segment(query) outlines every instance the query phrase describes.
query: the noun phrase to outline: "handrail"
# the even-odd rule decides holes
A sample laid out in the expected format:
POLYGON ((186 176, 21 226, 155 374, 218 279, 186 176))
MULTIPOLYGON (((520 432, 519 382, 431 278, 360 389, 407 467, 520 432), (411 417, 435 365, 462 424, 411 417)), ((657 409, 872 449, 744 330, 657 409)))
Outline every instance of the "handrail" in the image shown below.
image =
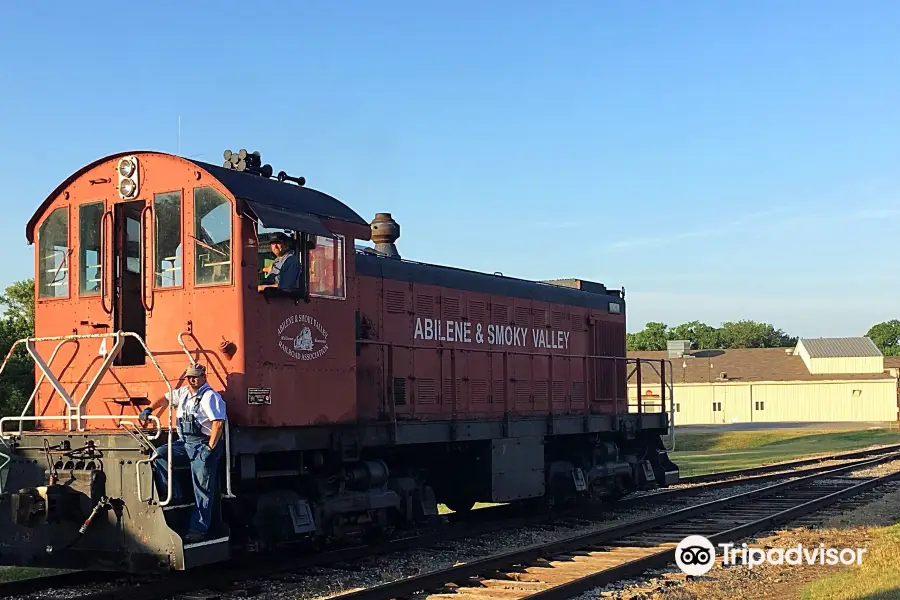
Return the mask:
MULTIPOLYGON (((151 205, 147 204, 142 210, 140 216, 140 251, 141 257, 140 272, 140 288, 141 302, 143 307, 146 312, 151 312, 152 308, 147 302, 146 298, 147 288, 147 283, 146 281, 148 273, 146 269, 148 252, 147 249, 153 246, 145 243, 147 236, 148 230, 145 225, 145 216, 153 211, 151 205)), ((153 291, 155 280, 155 273, 154 280, 151 284, 150 288, 151 298, 153 295, 153 291)), ((154 273, 155 269, 149 272, 154 273)))
POLYGON ((66 419, 68 424, 68 430, 71 431, 71 420, 74 416, 78 421, 78 431, 84 432, 82 420, 96 418, 108 419, 125 418, 125 416, 103 415, 97 416, 81 415, 81 407, 93 394, 119 352, 126 337, 131 337, 137 340, 169 391, 166 397, 168 401, 167 418, 168 439, 167 446, 168 460, 167 469, 168 473, 167 498, 159 504, 164 507, 171 502, 173 493, 172 474, 173 410, 171 399, 172 388, 154 355, 149 349, 141 336, 133 332, 125 331, 117 331, 113 333, 87 334, 74 334, 57 336, 31 337, 20 339, 12 344, 0 368, 0 376, 18 344, 23 343, 37 365, 66 404, 66 415, 61 417, 5 417, 0 420, 0 435, 2 435, 2 422, 7 420, 20 422, 24 420, 32 421, 66 419), (111 336, 116 337, 116 342, 77 404, 73 402, 72 398, 65 390, 36 350, 35 343, 40 342, 106 338, 111 336))
MULTIPOLYGON (((45 378, 45 374, 42 372, 40 377, 22 411, 20 416, 25 417, 35 398, 39 389, 45 378)), ((48 367, 52 365, 57 353, 62 346, 68 342, 72 341, 77 343, 77 340, 62 340, 57 345, 50 357, 48 363, 48 367)), ((24 420, 19 425, 19 432, 20 436, 24 431, 23 426, 24 420)))
POLYGON ((11 457, 4 453, 0 452, 0 458, 5 459, 0 466, 0 497, 2 497, 4 493, 3 488, 3 470, 8 466, 11 461, 11 457))
POLYGON ((102 255, 100 260, 101 268, 100 294, 101 306, 105 313, 112 315, 112 303, 110 298, 110 304, 108 309, 106 305, 107 277, 107 272, 111 278, 114 272, 114 268, 110 268, 112 261, 107 255, 108 242, 106 230, 106 220, 108 216, 112 224, 113 217, 112 210, 105 211, 101 219, 101 251, 102 255), (111 260, 107 261, 108 257, 111 260))
MULTIPOLYGON (((230 435, 230 423, 226 416, 224 427, 225 448, 226 466, 226 492, 224 497, 231 499, 236 498, 232 491, 232 480, 231 469, 232 465, 230 435)), ((178 343, 188 357, 192 366, 198 364, 188 350, 184 341, 184 336, 188 335, 193 338, 196 343, 198 350, 198 354, 203 354, 203 349, 196 337, 192 332, 186 331, 181 331, 177 337, 178 343)))
MULTIPOLYGON (((469 347, 460 348, 450 346, 399 344, 377 340, 359 339, 358 343, 387 349, 386 365, 385 398, 386 404, 383 408, 394 422, 397 412, 393 395, 392 366, 395 350, 449 352, 452 357, 456 352, 485 354, 504 357, 504 401, 505 411, 509 413, 508 399, 509 393, 509 378, 506 373, 509 357, 546 358, 550 363, 562 359, 568 359, 574 363, 581 362, 581 368, 584 372, 585 400, 589 407, 595 395, 590 392, 592 387, 599 393, 597 374, 590 374, 593 368, 589 361, 607 361, 615 365, 625 365, 634 364, 639 366, 645 363, 651 363, 661 359, 647 359, 623 356, 539 353, 519 350, 469 347)), ((619 390, 610 399, 614 405, 614 410, 618 413, 619 390)), ((549 394, 549 412, 553 414, 552 390, 548 390, 549 394)), ((660 406, 665 413, 665 400, 660 404, 647 404, 647 407, 660 406)), ((639 397, 639 414, 643 414, 644 407, 639 397)), ((627 378, 626 376, 625 402, 628 406, 627 378)), ((414 405, 410 404, 411 410, 415 411, 414 405)), ((617 369, 615 378, 620 377, 617 369)))
MULTIPOLYGON (((7 422, 14 422, 25 421, 29 422, 65 420, 70 417, 63 415, 43 415, 41 416, 31 416, 23 417, 9 416, 0 418, 0 439, 10 439, 18 435, 14 432, 8 432, 4 431, 4 424, 7 422)), ((83 415, 80 419, 89 420, 110 420, 124 422, 129 422, 139 419, 139 415, 83 415)), ((154 415, 150 415, 150 419, 154 421, 157 425, 156 434, 152 437, 147 436, 148 439, 153 440, 158 439, 162 429, 161 422, 159 418, 154 415)))

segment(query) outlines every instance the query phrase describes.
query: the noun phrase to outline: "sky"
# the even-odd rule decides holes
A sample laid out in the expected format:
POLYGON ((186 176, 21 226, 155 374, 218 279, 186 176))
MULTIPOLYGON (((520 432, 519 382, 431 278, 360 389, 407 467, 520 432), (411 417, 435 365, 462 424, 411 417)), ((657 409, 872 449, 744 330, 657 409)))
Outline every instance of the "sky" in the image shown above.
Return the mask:
POLYGON ((438 3, 403 1, 180 2, 159 0, 149 3, 8 3, 0 13, 0 139, 6 150, 0 164, 1 286, 33 275, 33 250, 25 241, 25 224, 44 198, 78 167, 117 151, 146 149, 177 153, 220 165, 225 148, 259 150, 265 161, 344 201, 367 220, 389 211, 402 226, 398 249, 405 258, 532 279, 583 278, 626 290, 629 332, 648 322, 763 320, 795 336, 862 336, 873 323, 900 317, 900 264, 897 229, 900 213, 900 4, 891 1, 837 2, 820 0, 707 2, 511 1, 438 3))

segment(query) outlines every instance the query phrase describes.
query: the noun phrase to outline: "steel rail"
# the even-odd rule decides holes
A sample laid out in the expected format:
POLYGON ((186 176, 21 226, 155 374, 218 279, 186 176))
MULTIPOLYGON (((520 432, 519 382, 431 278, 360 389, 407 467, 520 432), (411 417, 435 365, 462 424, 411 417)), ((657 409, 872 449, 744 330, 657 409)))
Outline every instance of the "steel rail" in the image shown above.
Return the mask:
MULTIPOLYGON (((843 466, 797 479, 660 515, 549 543, 541 544, 447 568, 357 591, 332 597, 332 600, 389 600, 444 588, 448 583, 465 582, 473 578, 558 555, 562 555, 683 521, 748 501, 799 487, 806 483, 837 476, 846 472, 877 465, 900 458, 900 452, 888 456, 843 466)), ((569 587, 563 595, 542 597, 534 594, 528 598, 566 598, 579 594, 569 587)), ((597 573, 589 586, 584 587, 587 577, 582 583, 583 591, 603 584, 594 584, 602 577, 597 573)), ((779 515, 768 516, 766 522, 773 522, 779 515)), ((867 490, 876 484, 867 481, 867 490)), ((900 478, 898 470, 891 478, 900 478)), ((862 485, 853 488, 863 492, 862 485)), ((814 506, 822 506, 820 499, 814 506)), ((882 479, 875 480, 883 483, 882 479)))
POLYGON ((889 445, 874 447, 828 455, 815 456, 803 459, 740 469, 684 477, 680 477, 678 483, 700 483, 710 481, 717 481, 731 477, 736 477, 773 472, 783 469, 789 469, 827 461, 860 458, 880 453, 900 450, 900 444, 889 445))
MULTIPOLYGON (((900 470, 893 473, 863 481, 850 487, 796 505, 792 507, 744 524, 710 535, 705 536, 714 546, 721 543, 736 542, 753 534, 785 524, 797 518, 813 513, 847 498, 858 495, 892 481, 900 479, 900 470)), ((566 600, 595 588, 626 578, 638 575, 650 569, 661 567, 674 562, 676 549, 672 547, 625 563, 620 565, 578 578, 570 582, 559 585, 519 598, 519 600, 566 600)))
MULTIPOLYGON (((550 513, 521 515, 521 507, 514 505, 501 505, 474 510, 467 514, 453 514, 445 515, 452 521, 460 520, 453 529, 416 535, 370 546, 358 546, 325 552, 312 556, 300 556, 284 560, 273 561, 267 556, 250 557, 250 563, 239 561, 234 564, 218 564, 184 573, 175 573, 164 581, 164 587, 173 594, 188 592, 204 587, 221 586, 223 570, 232 573, 228 581, 238 581, 338 562, 424 547, 447 541, 462 539, 503 530, 564 521, 569 518, 601 519, 603 509, 625 508, 642 503, 700 494, 717 488, 750 485, 788 477, 804 477, 830 470, 826 475, 861 468, 894 458, 884 457, 878 459, 837 466, 831 465, 798 471, 764 475, 747 479, 729 480, 704 484, 642 496, 599 507, 591 506, 550 513)), ((79 571, 68 575, 74 576, 71 583, 57 575, 33 578, 19 582, 0 583, 0 597, 22 593, 8 591, 8 585, 22 585, 33 591, 54 587, 81 584, 121 577, 121 574, 113 573, 79 571)), ((152 592, 150 585, 135 597, 134 589, 120 588, 80 596, 79 600, 139 600, 162 597, 152 592)), ((888 451, 892 446, 845 454, 871 454, 888 451)), ((784 484, 762 488, 769 491, 781 489, 784 484)), ((651 521, 643 520, 638 522, 647 524, 651 521)), ((691 507, 680 512, 695 509, 691 507)))

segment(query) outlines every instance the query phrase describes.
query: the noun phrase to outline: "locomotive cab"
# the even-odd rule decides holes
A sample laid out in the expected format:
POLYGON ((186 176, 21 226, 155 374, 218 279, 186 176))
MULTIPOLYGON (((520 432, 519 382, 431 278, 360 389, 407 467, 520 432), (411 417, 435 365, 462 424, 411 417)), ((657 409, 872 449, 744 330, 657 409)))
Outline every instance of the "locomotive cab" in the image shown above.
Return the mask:
POLYGON ((159 489, 152 474, 157 448, 174 440, 174 409, 164 404, 145 425, 138 421, 139 411, 184 383, 184 372, 193 362, 206 366, 209 384, 224 397, 228 415, 216 510, 227 512, 233 499, 232 477, 256 477, 255 458, 268 426, 296 427, 351 414, 355 408, 354 308, 347 300, 354 292, 346 252, 355 239, 369 239, 368 224, 342 203, 291 178, 225 168, 154 152, 118 154, 85 166, 48 195, 27 225, 26 236, 35 246, 35 336, 16 345, 36 362, 36 388, 21 414, 0 419, 0 509, 13 520, 0 523, 0 563, 137 571, 187 568, 228 557, 231 532, 221 519, 206 541, 192 545, 182 541, 193 499, 189 471, 169 467, 169 476, 180 479, 188 504, 174 505, 170 489, 159 489), (302 269, 292 286, 259 287, 272 258, 267 239, 276 231, 289 237, 302 269), (296 404, 292 398, 330 392, 329 412, 316 403, 296 404), (234 438, 241 429, 261 428, 259 434, 234 438), (314 357, 321 372, 303 368, 314 357))

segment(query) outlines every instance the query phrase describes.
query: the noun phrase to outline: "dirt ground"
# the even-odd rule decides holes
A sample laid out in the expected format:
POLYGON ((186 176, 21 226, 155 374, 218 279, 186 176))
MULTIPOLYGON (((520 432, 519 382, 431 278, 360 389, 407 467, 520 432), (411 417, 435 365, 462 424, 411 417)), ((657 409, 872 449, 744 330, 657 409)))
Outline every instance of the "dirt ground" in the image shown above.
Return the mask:
MULTIPOLYGON (((723 568, 720 554, 716 564, 710 572, 699 578, 687 577, 676 568, 654 571, 650 579, 622 589, 605 589, 599 592, 599 597, 635 600, 732 600, 738 598, 752 600, 773 599, 798 600, 806 584, 829 574, 852 567, 819 565, 763 565, 752 568, 732 565, 723 568)), ((833 548, 869 548, 873 540, 871 528, 888 526, 900 522, 900 491, 894 491, 869 504, 824 521, 820 527, 815 529, 799 528, 787 529, 762 537, 744 541, 749 545, 762 548, 795 548, 799 543, 808 548, 816 548, 821 543, 833 548)))

